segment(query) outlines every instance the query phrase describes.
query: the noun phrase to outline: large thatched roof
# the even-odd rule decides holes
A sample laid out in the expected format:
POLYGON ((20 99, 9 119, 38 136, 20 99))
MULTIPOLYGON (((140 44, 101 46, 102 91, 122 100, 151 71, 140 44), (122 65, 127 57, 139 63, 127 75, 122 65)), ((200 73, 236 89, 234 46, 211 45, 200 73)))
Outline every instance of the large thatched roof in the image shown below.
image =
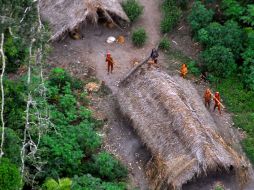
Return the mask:
POLYGON ((112 19, 116 17, 126 21, 130 21, 129 20, 122 8, 118 0, 41 0, 40 3, 40 11, 42 19, 50 24, 53 34, 50 40, 54 40, 61 36, 65 31, 73 30, 76 26, 85 21, 89 18, 91 20, 96 22, 98 18, 98 11, 101 11, 107 19, 112 19))
POLYGON ((129 83, 121 87, 117 94, 120 110, 124 117, 130 120, 133 127, 151 152, 154 157, 147 166, 147 172, 152 181, 151 189, 181 189, 182 185, 198 176, 215 172, 219 170, 228 171, 233 168, 234 172, 242 176, 246 176, 248 165, 242 156, 241 156, 229 145, 224 141, 213 119, 204 106, 202 101, 195 88, 187 81, 177 76, 172 77, 159 70, 145 71, 142 69, 131 76, 129 83))

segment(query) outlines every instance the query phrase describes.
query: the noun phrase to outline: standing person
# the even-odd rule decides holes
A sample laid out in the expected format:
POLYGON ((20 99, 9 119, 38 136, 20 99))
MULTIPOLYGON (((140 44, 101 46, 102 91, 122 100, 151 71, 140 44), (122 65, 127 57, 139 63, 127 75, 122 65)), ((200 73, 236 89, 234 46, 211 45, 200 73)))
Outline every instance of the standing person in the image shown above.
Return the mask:
POLYGON ((157 50, 154 48, 153 48, 150 56, 154 63, 157 64, 158 63, 158 59, 159 55, 157 50))
POLYGON ((211 96, 212 96, 211 93, 210 89, 208 87, 205 91, 204 96, 205 102, 205 106, 209 108, 210 108, 211 96))
POLYGON ((186 64, 182 64, 181 69, 180 73, 181 71, 181 75, 184 79, 185 77, 186 76, 188 72, 187 65, 186 64))
POLYGON ((221 106, 220 100, 220 96, 219 92, 215 92, 214 99, 213 97, 215 105, 214 106, 214 110, 212 111, 215 111, 215 108, 218 107, 218 110, 221 115, 221 111, 220 104, 221 106))
POLYGON ((110 53, 107 53, 106 57, 106 61, 108 69, 108 75, 111 71, 112 74, 114 63, 113 59, 110 53))

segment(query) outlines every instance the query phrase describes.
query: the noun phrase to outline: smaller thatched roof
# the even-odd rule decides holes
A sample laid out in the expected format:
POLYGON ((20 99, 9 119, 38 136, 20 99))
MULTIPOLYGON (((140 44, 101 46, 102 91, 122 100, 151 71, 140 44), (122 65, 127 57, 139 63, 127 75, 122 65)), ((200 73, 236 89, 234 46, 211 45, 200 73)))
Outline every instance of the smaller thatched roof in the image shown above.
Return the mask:
POLYGON ((219 132, 218 127, 204 105, 201 98, 190 82, 177 76, 172 77, 161 71, 157 70, 146 71, 144 68, 129 76, 129 81, 126 85, 121 86, 117 94, 117 99, 119 103, 119 108, 124 117, 130 120, 133 127, 151 152, 154 157, 147 166, 147 173, 151 178, 151 189, 157 190, 168 189, 181 189, 183 185, 194 179, 204 175, 208 175, 223 170, 226 174, 232 170, 240 176, 241 180, 246 178, 248 171, 248 162, 231 147, 231 145, 227 144, 223 137, 219 132))
POLYGON ((105 17, 113 21, 113 18, 118 17, 118 18, 128 22, 129 20, 127 16, 123 10, 118 0, 44 0, 40 2, 40 13, 43 21, 48 22, 52 28, 53 36, 52 34, 51 40, 55 40, 59 38, 64 32, 72 30, 81 23, 89 19, 95 23, 98 19, 98 11, 102 12, 105 17))

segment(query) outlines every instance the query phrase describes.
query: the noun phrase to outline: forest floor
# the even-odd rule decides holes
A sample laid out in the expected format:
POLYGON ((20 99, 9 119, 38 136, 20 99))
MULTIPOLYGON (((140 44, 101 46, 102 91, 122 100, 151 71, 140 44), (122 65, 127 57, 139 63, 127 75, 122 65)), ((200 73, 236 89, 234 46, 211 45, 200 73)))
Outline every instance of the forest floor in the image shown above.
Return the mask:
MULTIPOLYGON (((115 104, 114 95, 117 91, 119 81, 133 68, 132 61, 135 59, 141 61, 150 54, 152 48, 156 46, 162 36, 160 32, 160 26, 161 15, 160 6, 157 1, 151 0, 139 0, 144 6, 144 12, 140 19, 129 28, 122 30, 116 29, 109 29, 101 25, 91 26, 91 25, 83 27, 82 32, 84 36, 84 40, 73 40, 68 37, 60 42, 54 43, 52 52, 49 58, 49 67, 62 67, 69 71, 74 76, 84 80, 93 72, 100 81, 105 81, 105 84, 111 89, 112 94, 102 98, 96 97, 92 97, 92 106, 97 115, 104 119, 106 118, 108 121, 103 130, 104 142, 104 147, 120 159, 128 168, 130 172, 129 176, 131 185, 130 190, 136 187, 141 190, 149 190, 148 180, 145 174, 145 170, 144 166, 151 156, 142 143, 140 139, 135 133, 132 128, 118 113, 115 104), (137 48, 132 45, 131 40, 131 28, 134 29, 141 26, 144 27, 148 34, 148 40, 143 48, 137 48), (108 75, 105 61, 105 55, 109 51, 116 62, 115 69, 112 74, 108 75), (116 43, 110 44, 106 44, 106 39, 110 36, 118 37, 116 36, 123 35, 126 41, 121 45, 116 43)), ((192 41, 189 28, 183 19, 176 28, 168 37, 172 43, 172 51, 180 51, 182 54, 195 60, 200 50, 200 46, 192 41)), ((210 112, 220 129, 220 132, 227 142, 240 152, 242 152, 239 142, 243 135, 234 128, 230 113, 223 109, 223 115, 221 116, 216 112, 210 112)), ((221 176, 215 176, 199 183, 192 184, 186 189, 190 190, 201 189, 210 190, 216 181, 222 181, 227 189, 237 190, 235 183, 231 179, 221 176)), ((183 63, 173 56, 160 52, 159 63, 162 69, 166 70, 169 74, 174 75, 179 74, 175 71, 183 63)), ((204 90, 208 84, 202 83, 195 86, 202 98, 204 90)), ((246 190, 250 189, 254 189, 254 184, 250 183, 246 190)), ((192 76, 187 78, 187 80, 193 80, 192 76)))

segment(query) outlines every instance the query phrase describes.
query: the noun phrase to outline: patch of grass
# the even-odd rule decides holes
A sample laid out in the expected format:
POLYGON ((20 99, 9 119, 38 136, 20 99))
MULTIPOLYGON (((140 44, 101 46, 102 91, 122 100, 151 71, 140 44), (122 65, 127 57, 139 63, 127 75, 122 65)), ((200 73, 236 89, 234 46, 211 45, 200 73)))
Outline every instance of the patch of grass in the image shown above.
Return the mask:
POLYGON ((143 12, 144 7, 136 0, 127 0, 122 3, 122 6, 125 12, 129 18, 131 22, 133 22, 138 19, 143 12))
POLYGON ((220 92, 225 105, 230 112, 234 113, 233 120, 235 124, 235 126, 241 128, 245 131, 246 131, 247 135, 246 139, 242 142, 243 149, 244 149, 251 162, 254 163, 254 102, 253 104, 254 96, 254 92, 252 91, 247 91, 244 87, 240 80, 235 77, 236 78, 232 78, 226 79, 221 81, 221 83, 217 84, 217 90, 220 92))
POLYGON ((147 34, 144 28, 139 28, 135 30, 134 30, 132 34, 132 41, 134 45, 138 47, 142 47, 145 43, 148 37, 147 38, 147 34))
POLYGON ((159 48, 162 50, 169 50, 171 45, 169 40, 165 37, 161 39, 159 43, 159 48))

